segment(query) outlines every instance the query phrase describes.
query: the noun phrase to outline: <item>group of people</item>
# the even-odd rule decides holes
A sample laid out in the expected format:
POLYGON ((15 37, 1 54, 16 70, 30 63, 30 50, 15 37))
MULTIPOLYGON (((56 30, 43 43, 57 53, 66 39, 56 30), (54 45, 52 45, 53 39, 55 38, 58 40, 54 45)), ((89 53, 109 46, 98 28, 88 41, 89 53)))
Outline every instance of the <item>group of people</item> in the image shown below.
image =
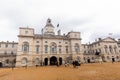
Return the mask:
MULTIPOLYGON (((76 60, 72 62, 72 64, 74 68, 78 68, 79 65, 80 67, 81 63, 76 60)), ((69 62, 65 62, 65 67, 69 66, 69 62)))
POLYGON ((81 65, 76 59, 74 62, 73 60, 73 64, 72 62, 74 68, 79 68, 77 67, 81 65))

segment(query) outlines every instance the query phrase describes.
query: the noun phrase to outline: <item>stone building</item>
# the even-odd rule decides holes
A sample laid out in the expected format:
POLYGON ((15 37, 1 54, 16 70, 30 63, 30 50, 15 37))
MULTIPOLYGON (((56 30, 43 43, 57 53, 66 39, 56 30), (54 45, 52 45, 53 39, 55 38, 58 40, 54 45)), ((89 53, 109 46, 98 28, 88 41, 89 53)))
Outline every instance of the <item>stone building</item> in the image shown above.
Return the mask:
POLYGON ((17 47, 18 43, 13 41, 14 42, 7 42, 9 41, 5 42, 1 41, 3 42, 0 42, 0 67, 8 67, 15 66, 16 58, 17 51, 17 47))
POLYGON ((65 35, 61 35, 61 31, 59 29, 58 34, 55 34, 54 29, 54 27, 51 22, 51 19, 48 19, 44 28, 42 29, 41 34, 35 34, 33 28, 29 28, 21 27, 19 29, 19 33, 18 38, 19 38, 17 54, 16 61, 16 66, 26 66, 43 65, 55 65, 57 61, 58 62, 60 66, 66 62, 71 62, 73 60, 82 60, 83 54, 82 55, 81 45, 81 41, 80 32, 74 32, 72 31, 67 33, 69 34, 65 35))
POLYGON ((99 38, 98 41, 96 41, 90 44, 85 44, 81 45, 83 46, 84 57, 84 61, 89 63, 90 62, 96 62, 99 57, 100 59, 101 57, 102 61, 107 62, 111 62, 111 61, 115 62, 116 61, 120 61, 120 50, 119 46, 120 48, 119 44, 120 42, 115 40, 116 39, 110 38, 112 37, 108 37, 103 39, 99 38))

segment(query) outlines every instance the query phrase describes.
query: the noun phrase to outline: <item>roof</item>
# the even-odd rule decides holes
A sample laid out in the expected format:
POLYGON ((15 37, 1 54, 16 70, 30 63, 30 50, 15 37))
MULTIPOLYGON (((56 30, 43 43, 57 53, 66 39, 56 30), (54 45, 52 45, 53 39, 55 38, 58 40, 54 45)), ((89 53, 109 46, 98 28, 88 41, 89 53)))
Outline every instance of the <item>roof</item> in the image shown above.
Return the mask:
POLYGON ((108 37, 105 38, 92 43, 93 44, 95 44, 101 42, 117 42, 114 38, 108 37), (111 39, 113 41, 104 41, 108 39, 111 39))
POLYGON ((37 39, 41 38, 45 38, 56 39, 68 39, 69 37, 61 35, 49 35, 51 34, 47 35, 48 34, 44 35, 46 34, 42 35, 40 34, 36 34, 35 33, 34 38, 39 38, 37 39))

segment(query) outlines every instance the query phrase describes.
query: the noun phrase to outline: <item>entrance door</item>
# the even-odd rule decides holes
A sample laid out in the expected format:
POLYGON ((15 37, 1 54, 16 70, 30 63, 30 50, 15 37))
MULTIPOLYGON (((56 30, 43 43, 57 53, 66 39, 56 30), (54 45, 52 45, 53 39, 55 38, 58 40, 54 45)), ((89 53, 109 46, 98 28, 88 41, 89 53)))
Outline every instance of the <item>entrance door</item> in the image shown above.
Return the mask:
POLYGON ((1 61, 0 63, 0 67, 2 67, 3 66, 1 61))
POLYGON ((50 58, 50 65, 56 65, 57 61, 57 58, 54 56, 50 58))
POLYGON ((90 63, 90 59, 87 59, 87 62, 90 63))
POLYGON ((112 62, 115 62, 115 58, 112 58, 112 62))
POLYGON ((45 58, 44 60, 44 64, 45 66, 48 65, 48 58, 45 58))
POLYGON ((59 65, 62 65, 62 58, 60 56, 59 61, 59 65))

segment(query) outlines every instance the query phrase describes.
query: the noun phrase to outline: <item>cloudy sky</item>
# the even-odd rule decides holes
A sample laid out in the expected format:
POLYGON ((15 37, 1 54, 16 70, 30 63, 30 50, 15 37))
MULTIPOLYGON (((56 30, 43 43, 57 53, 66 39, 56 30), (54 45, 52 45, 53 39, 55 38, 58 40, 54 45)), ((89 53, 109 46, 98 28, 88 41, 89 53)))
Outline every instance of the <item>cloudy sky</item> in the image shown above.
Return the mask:
POLYGON ((51 17, 53 25, 56 27, 57 24, 59 23, 63 33, 67 34, 68 31, 77 31, 81 32, 82 42, 83 43, 87 43, 90 41, 94 41, 94 39, 101 37, 103 38, 104 37, 110 36, 116 38, 120 38, 120 0, 0 0, 0 41, 8 41, 6 40, 13 41, 18 41, 17 35, 19 34, 19 27, 31 27, 35 29, 35 33, 40 34, 41 32, 41 28, 45 27, 46 19, 51 17), (110 33, 112 33, 112 35, 107 35, 110 33))

